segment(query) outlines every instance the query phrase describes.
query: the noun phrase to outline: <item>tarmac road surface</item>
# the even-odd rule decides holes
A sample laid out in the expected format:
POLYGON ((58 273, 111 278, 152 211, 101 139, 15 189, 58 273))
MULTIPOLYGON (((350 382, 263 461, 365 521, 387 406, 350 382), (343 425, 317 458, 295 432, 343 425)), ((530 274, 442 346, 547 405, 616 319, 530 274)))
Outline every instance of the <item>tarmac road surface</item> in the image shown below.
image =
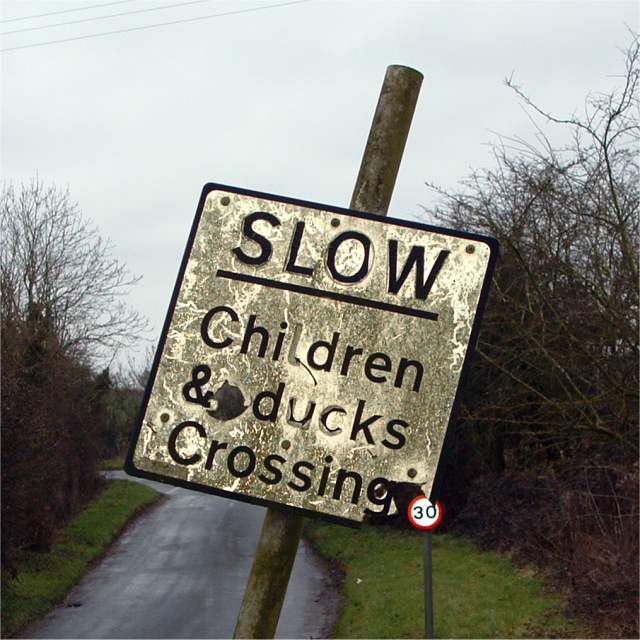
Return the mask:
MULTIPOLYGON (((141 517, 124 533, 101 562, 71 591, 65 602, 42 621, 25 630, 23 638, 228 638, 232 635, 265 512, 264 508, 149 481, 139 480, 165 494, 163 501, 141 517)), ((337 601, 333 583, 306 543, 302 541, 294 566, 276 637, 281 638, 326 638, 334 619, 337 601)), ((110 472, 109 477, 133 479, 121 472, 110 472)))

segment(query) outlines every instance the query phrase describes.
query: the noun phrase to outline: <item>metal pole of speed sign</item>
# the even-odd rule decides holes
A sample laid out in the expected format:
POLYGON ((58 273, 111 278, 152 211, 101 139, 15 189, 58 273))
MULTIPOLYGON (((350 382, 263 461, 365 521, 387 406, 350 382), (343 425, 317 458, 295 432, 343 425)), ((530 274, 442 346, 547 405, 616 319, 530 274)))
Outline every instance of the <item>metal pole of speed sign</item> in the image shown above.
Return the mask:
POLYGON ((423 532, 423 557, 424 591, 425 635, 426 640, 434 638, 433 625, 433 599, 431 531, 436 528, 443 518, 443 508, 439 501, 432 503, 427 497, 420 495, 413 499, 408 506, 407 513, 408 520, 413 527, 423 532))
POLYGON ((432 586, 432 565, 431 542, 431 535, 430 531, 425 531, 423 535, 423 560, 424 582, 424 598, 425 620, 425 639, 431 639, 434 637, 433 630, 433 609, 432 586))

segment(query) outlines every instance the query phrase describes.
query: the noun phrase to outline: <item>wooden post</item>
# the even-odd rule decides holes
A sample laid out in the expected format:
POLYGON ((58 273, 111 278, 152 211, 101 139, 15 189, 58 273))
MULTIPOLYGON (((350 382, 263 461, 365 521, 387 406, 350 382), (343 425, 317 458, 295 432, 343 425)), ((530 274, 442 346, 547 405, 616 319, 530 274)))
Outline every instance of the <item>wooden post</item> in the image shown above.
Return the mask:
MULTIPOLYGON (((388 67, 378 101, 351 202, 351 208, 386 215, 392 194, 423 77, 419 72, 407 67, 395 65, 388 67)), ((278 621, 304 523, 303 517, 268 507, 258 543, 253 563, 234 632, 234 638, 274 638, 278 621)))
POLYGON ((351 208, 384 215, 387 213, 414 112, 423 77, 421 73, 408 67, 393 65, 388 67, 380 94, 350 205, 351 208))
POLYGON ((274 638, 279 617, 304 524, 303 517, 268 507, 265 517, 248 582, 234 632, 234 638, 274 638))

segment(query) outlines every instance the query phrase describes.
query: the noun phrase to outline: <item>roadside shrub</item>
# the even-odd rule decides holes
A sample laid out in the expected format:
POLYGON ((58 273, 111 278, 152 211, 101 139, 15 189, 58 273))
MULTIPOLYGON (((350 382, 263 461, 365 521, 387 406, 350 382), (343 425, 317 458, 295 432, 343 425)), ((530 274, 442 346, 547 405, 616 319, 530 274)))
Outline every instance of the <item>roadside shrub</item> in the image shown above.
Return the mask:
POLYGON ((544 473, 509 473, 499 476, 488 474, 477 478, 471 485, 465 506, 456 513, 448 508, 443 530, 471 536, 487 548, 513 552, 523 561, 545 567, 567 591, 575 609, 608 630, 608 637, 638 637, 638 586, 640 577, 638 569, 638 465, 631 468, 592 466, 558 472, 548 470, 544 473))
POLYGON ((112 247, 83 216, 78 206, 70 200, 69 192, 46 186, 37 178, 19 188, 5 183, 0 193, 0 234, 2 238, 0 261, 1 401, 2 567, 10 567, 13 553, 24 547, 46 550, 51 546, 56 529, 92 495, 97 485, 96 466, 101 434, 107 427, 110 381, 107 369, 96 375, 100 363, 112 358, 116 349, 133 344, 145 327, 145 320, 123 300, 136 280, 111 253, 112 247))

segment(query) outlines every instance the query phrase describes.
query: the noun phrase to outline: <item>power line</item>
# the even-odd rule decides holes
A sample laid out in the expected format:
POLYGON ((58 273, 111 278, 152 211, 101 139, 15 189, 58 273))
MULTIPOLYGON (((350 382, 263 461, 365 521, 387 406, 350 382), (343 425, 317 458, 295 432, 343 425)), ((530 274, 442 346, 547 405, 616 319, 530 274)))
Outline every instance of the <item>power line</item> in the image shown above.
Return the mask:
POLYGON ((5 23, 38 18, 84 10, 109 6, 132 2, 137 0, 118 0, 116 1, 100 4, 86 6, 52 12, 19 17, 0 20, 0 23, 5 23))
POLYGON ((0 49, 0 53, 17 50, 50 45, 104 36, 143 30, 159 27, 192 22, 219 17, 265 10, 286 6, 306 3, 314 0, 292 0, 292 1, 275 4, 256 7, 248 9, 237 10, 193 18, 178 20, 111 31, 98 33, 51 41, 43 42, 0 49))
POLYGON ((52 24, 33 27, 29 27, 5 32, 0 32, 0 36, 38 30, 87 22, 141 13, 185 6, 187 5, 200 4, 204 2, 209 2, 212 0, 189 0, 191 1, 177 3, 158 7, 154 7, 112 14, 87 18, 52 24))

